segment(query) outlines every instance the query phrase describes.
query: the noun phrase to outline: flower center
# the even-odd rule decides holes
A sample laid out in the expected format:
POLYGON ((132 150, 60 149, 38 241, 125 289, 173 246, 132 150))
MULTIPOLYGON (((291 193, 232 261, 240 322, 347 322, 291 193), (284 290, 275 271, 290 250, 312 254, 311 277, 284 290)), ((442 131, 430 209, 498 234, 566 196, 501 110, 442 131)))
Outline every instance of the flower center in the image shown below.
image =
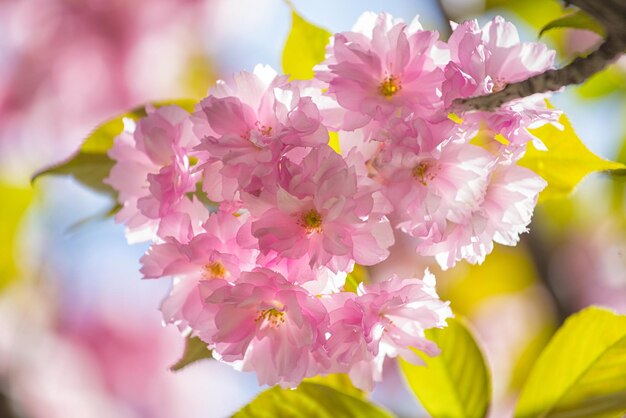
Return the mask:
POLYGON ((387 77, 383 80, 379 86, 379 92, 384 96, 388 98, 392 97, 402 89, 402 87, 399 78, 396 76, 392 75, 387 77))
POLYGON ((249 141, 258 148, 263 148, 270 142, 272 134, 272 127, 261 124, 261 122, 257 121, 254 129, 250 129, 241 135, 242 138, 249 141))
POLYGON ((272 308, 261 311, 256 319, 257 323, 261 321, 266 323, 273 327, 278 327, 285 322, 285 312, 277 310, 276 308, 272 308))
POLYGON ((203 279, 223 279, 227 277, 229 273, 228 271, 222 263, 217 261, 207 264, 203 268, 203 276, 202 274, 203 279))
POLYGON ((413 177, 419 181, 422 185, 426 186, 428 181, 434 180, 436 176, 436 169, 438 168, 434 162, 430 161, 423 161, 413 168, 412 173, 413 177))
POLYGON ((306 229, 308 233, 317 232, 321 232, 323 219, 320 213, 315 209, 310 209, 310 210, 302 214, 300 221, 300 225, 306 229))

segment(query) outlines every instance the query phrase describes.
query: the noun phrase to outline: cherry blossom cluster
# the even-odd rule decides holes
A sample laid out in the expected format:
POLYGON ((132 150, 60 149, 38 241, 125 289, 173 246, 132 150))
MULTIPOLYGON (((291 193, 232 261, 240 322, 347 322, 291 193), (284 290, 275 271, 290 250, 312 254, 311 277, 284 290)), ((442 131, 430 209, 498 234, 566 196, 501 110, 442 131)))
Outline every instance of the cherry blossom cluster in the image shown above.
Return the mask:
POLYGON ((487 94, 552 67, 554 54, 541 44, 520 42, 515 26, 497 17, 482 28, 473 20, 457 26, 447 43, 440 40, 436 32, 424 30, 416 19, 409 25, 386 14, 365 13, 351 31, 333 35, 324 62, 317 66, 315 80, 293 81, 264 65, 219 82, 190 114, 176 105, 147 109, 147 116, 136 121, 128 119, 109 154, 116 163, 106 181, 117 191, 121 207, 116 219, 125 224, 130 242, 152 241, 152 245, 141 261, 145 278, 173 277, 173 288, 161 306, 165 321, 202 338, 217 358, 240 370, 256 372, 260 384, 295 386, 304 378, 326 373, 348 373, 357 387, 370 389, 380 380, 385 359, 399 356, 419 364, 421 360, 414 350, 435 356, 439 349, 424 336, 427 329, 444 326, 452 310, 435 293, 435 279, 427 270, 422 278, 389 277, 348 290, 345 279, 356 265, 373 266, 387 259, 398 233, 410 236, 418 255, 433 257, 445 269, 462 259, 479 264, 497 243, 514 246, 529 224, 538 194, 546 184, 537 174, 517 164, 528 142, 543 146, 529 129, 557 121, 559 113, 547 107, 544 96, 515 100, 493 112, 466 112, 455 107, 454 99, 487 94), (329 146, 329 139, 336 135, 339 145, 329 146))

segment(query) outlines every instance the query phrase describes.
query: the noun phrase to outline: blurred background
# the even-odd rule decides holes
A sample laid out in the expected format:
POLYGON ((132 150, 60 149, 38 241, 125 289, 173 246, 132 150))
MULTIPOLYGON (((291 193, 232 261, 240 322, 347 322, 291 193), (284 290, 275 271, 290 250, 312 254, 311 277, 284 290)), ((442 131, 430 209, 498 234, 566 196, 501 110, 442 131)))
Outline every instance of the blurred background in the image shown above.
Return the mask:
MULTIPOLYGON (((148 101, 186 97, 202 98, 216 79, 263 62, 279 68, 281 51, 291 23, 289 7, 276 0, 0 0, 0 417, 222 417, 230 415, 261 391, 253 375, 236 372, 217 361, 201 361, 173 374, 169 368, 182 354, 184 341, 175 329, 162 327, 158 305, 170 286, 166 281, 140 281, 138 260, 147 246, 126 244, 122 228, 105 215, 113 203, 107 197, 86 189, 67 177, 40 178, 31 188, 30 179, 34 172, 68 157, 98 123, 148 101)), ((454 310, 469 319, 492 368, 495 403, 491 417, 506 417, 534 359, 566 316, 594 303, 626 314, 626 247, 625 184, 621 179, 598 173, 585 179, 570 199, 546 202, 538 207, 530 231, 516 248, 498 247, 481 267, 462 264, 445 273, 436 271, 441 298, 451 300, 454 310)), ((418 13, 425 28, 440 30, 447 37, 445 21, 477 18, 483 23, 498 13, 517 24, 524 41, 535 41, 540 27, 564 13, 557 0, 397 0, 393 2, 369 0, 293 0, 302 17, 334 32, 348 30, 363 11, 385 11, 409 21, 418 13)), ((580 87, 571 87, 555 96, 552 103, 565 111, 585 145, 600 156, 626 163, 626 60, 622 59, 580 87)), ((388 365, 385 380, 371 396, 401 417, 426 416, 404 386, 393 364, 388 365)), ((600 39, 590 32, 554 29, 541 39, 557 50, 559 66, 593 47, 600 39)), ((400 273, 418 271, 424 263, 397 243, 393 259, 369 273, 373 279, 392 268, 400 273)))

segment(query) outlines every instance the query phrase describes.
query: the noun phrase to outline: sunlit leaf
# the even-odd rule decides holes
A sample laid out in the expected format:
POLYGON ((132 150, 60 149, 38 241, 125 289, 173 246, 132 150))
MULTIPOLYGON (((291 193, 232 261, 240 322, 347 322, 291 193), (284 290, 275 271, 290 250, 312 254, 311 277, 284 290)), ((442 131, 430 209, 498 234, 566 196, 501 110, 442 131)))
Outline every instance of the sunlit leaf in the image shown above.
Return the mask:
POLYGON ((531 131, 534 135, 541 139, 549 151, 538 151, 532 145, 528 146, 526 154, 518 163, 532 170, 542 177, 548 182, 548 187, 539 195, 539 201, 555 198, 566 197, 584 177, 593 172, 598 171, 621 170, 626 168, 624 164, 603 159, 592 153, 581 141, 575 132, 566 116, 562 115, 559 121, 565 128, 560 130, 552 125, 545 125, 531 131))
POLYGON ((0 193, 4 203, 0 205, 0 291, 13 280, 17 278, 19 269, 15 259, 15 246, 17 239, 17 232, 21 221, 32 199, 32 189, 19 188, 3 184, 0 184, 0 193))
POLYGON ((303 382, 295 390, 283 389, 277 386, 263 392, 249 404, 237 412, 233 418, 274 418, 278 417, 285 418, 306 418, 310 417, 321 418, 352 418, 356 417, 379 418, 387 418, 392 417, 389 413, 368 401, 341 392, 329 386, 315 383, 303 382))
MULTIPOLYGON (((133 109, 98 126, 85 140, 76 154, 65 161, 45 169, 35 174, 33 181, 44 175, 70 175, 82 184, 93 190, 115 196, 115 192, 110 186, 103 183, 103 179, 107 177, 114 163, 107 155, 107 151, 112 147, 114 138, 122 132, 124 126, 123 122, 124 118, 136 120, 146 115, 145 106, 142 105, 133 109)), ((152 103, 156 107, 168 105, 177 105, 189 111, 193 110, 194 100, 183 99, 152 103)))
POLYGON ((590 307, 570 317, 556 333, 534 366, 528 379, 520 395, 515 416, 519 418, 542 417, 578 417, 594 418, 619 416, 626 412, 626 317, 597 307, 590 307))
POLYGON ((574 12, 551 21, 542 28, 539 34, 540 37, 546 31, 556 28, 563 28, 582 29, 592 31, 604 37, 605 33, 603 26, 596 20, 582 10, 578 10, 574 12))
POLYGON ((195 362, 205 359, 212 359, 212 352, 207 348, 207 344, 198 337, 189 336, 186 340, 184 352, 180 360, 170 367, 170 370, 174 371, 178 371, 195 362))
POLYGON ((572 89, 584 98, 589 99, 599 98, 606 95, 618 92, 623 94, 626 87, 626 75, 623 70, 616 65, 610 65, 610 66, 588 78, 583 84, 576 86, 572 86, 572 89))
POLYGON ((47 175, 69 175, 73 177, 83 185, 95 191, 115 196, 114 190, 108 185, 103 183, 103 179, 107 177, 115 162, 104 153, 87 153, 79 152, 70 159, 63 163, 49 168, 36 174, 33 181, 42 176, 47 175))
POLYGON ((401 369, 410 387, 419 399, 424 407, 433 418, 480 418, 485 417, 490 399, 490 378, 482 354, 470 332, 460 319, 448 319, 448 327, 441 329, 433 329, 426 332, 427 337, 438 345, 441 350, 441 355, 431 358, 418 352, 426 364, 425 366, 417 366, 401 359, 401 369))
POLYGON ((341 149, 340 145, 339 136, 337 132, 331 132, 333 131, 329 132, 329 141, 328 145, 339 154, 341 154, 341 149))
POLYGON ((283 71, 295 79, 311 79, 314 75, 313 67, 322 61, 325 56, 325 48, 329 41, 331 33, 305 20, 294 10, 292 12, 292 26, 285 45, 282 56, 282 63, 283 71))
POLYGON ((526 21, 532 26, 539 28, 543 27, 549 22, 557 18, 563 14, 563 9, 560 3, 556 1, 534 0, 486 0, 485 5, 486 9, 503 9, 510 13, 514 13, 526 21))
POLYGON ((344 291, 352 292, 356 293, 358 285, 363 282, 367 283, 369 279, 369 274, 366 267, 356 264, 355 265, 352 272, 347 275, 346 280, 344 287, 344 291))
POLYGON ((306 382, 315 383, 325 385, 333 388, 339 391, 358 398, 362 398, 366 395, 363 391, 355 387, 352 382, 350 378, 347 374, 341 374, 337 373, 323 376, 317 376, 303 380, 306 382))

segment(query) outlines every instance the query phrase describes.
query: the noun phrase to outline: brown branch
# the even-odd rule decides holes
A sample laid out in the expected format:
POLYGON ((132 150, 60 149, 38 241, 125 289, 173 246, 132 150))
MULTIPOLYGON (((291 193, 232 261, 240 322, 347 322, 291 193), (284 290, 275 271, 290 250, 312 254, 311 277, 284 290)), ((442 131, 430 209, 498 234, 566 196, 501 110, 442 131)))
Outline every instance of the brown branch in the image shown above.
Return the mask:
POLYGON ((547 71, 520 82, 510 84, 500 91, 488 95, 454 100, 454 106, 477 110, 492 110, 511 100, 545 92, 558 90, 565 86, 573 84, 580 84, 596 73, 603 69, 620 55, 626 48, 626 2, 622 0, 571 0, 567 3, 574 4, 597 20, 604 26, 607 36, 604 42, 594 51, 586 57, 579 57, 563 68, 547 71))

